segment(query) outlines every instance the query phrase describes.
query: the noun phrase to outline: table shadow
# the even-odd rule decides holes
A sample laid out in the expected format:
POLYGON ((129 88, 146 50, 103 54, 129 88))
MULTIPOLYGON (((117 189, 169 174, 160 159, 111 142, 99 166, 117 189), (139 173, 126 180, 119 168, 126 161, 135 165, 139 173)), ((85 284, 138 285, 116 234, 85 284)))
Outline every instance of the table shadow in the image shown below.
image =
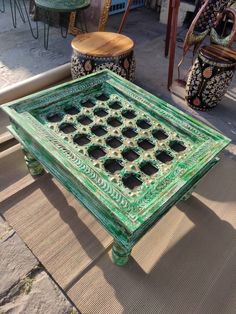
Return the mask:
MULTIPOLYGON (((149 309, 149 313, 156 313, 156 309, 162 306, 167 311, 169 306, 166 302, 170 293, 173 297, 172 302, 172 306, 179 306, 179 302, 180 298, 187 300, 189 294, 197 294, 192 298, 196 298, 199 308, 205 301, 205 293, 212 288, 214 294, 214 289, 218 289, 221 285, 229 288, 232 283, 233 278, 228 278, 227 267, 227 260, 235 249, 236 232, 230 223, 222 220, 210 209, 197 199, 192 196, 188 202, 182 202, 178 205, 178 209, 184 212, 194 225, 193 229, 188 232, 185 236, 166 252, 156 263, 148 274, 143 270, 142 266, 132 257, 127 265, 123 267, 118 267, 112 263, 107 251, 111 248, 105 250, 96 236, 92 235, 92 240, 104 253, 76 277, 65 288, 65 292, 69 293, 83 278, 95 265, 101 269, 109 287, 115 291, 115 296, 117 301, 122 307, 125 313, 144 313, 147 306, 142 304, 143 294, 152 296, 153 309, 149 309), (218 276, 216 288, 211 287, 213 277, 218 276), (229 279, 228 286, 225 282, 229 279), (225 273, 227 278, 223 278, 225 273), (159 298, 158 302, 154 301, 159 298)), ((83 248, 89 256, 93 259, 93 252, 88 250, 82 238, 78 236, 78 228, 83 228, 85 233, 90 233, 90 231, 78 217, 74 208, 69 205, 62 192, 61 192, 51 180, 50 185, 55 195, 53 198, 48 188, 42 187, 41 188, 47 198, 58 210, 63 220, 68 224, 83 248)), ((222 302, 226 302, 223 297, 218 304, 216 299, 215 307, 222 306, 222 302)), ((145 241, 145 236, 142 240, 144 245, 148 245, 145 241)), ((187 307, 185 312, 183 305, 182 313, 187 313, 187 307)), ((94 294, 98 293, 95 286, 94 294)), ((192 310, 196 305, 193 301, 192 310)), ((226 292, 222 294, 226 299, 226 292)), ((236 261, 236 256, 234 255, 234 261, 236 261)))
MULTIPOLYGON (((32 193, 37 189, 41 190, 47 199, 58 211, 62 219, 70 228, 85 252, 93 261, 68 283, 66 287, 61 287, 70 296, 74 288, 78 289, 84 280, 88 280, 86 275, 95 267, 100 269, 106 282, 106 287, 95 287, 89 293, 95 298, 97 294, 101 294, 101 288, 104 299, 104 309, 111 300, 106 296, 108 288, 114 290, 116 302, 122 307, 124 313, 156 313, 160 311, 167 313, 191 313, 198 307, 200 313, 206 313, 204 307, 209 301, 216 311, 226 308, 231 301, 232 294, 230 290, 234 279, 231 273, 231 264, 236 262, 235 249, 236 232, 231 224, 221 219, 210 209, 195 197, 191 197, 188 201, 179 203, 177 207, 184 213, 193 224, 193 228, 186 233, 175 245, 169 248, 160 258, 156 260, 149 272, 145 272, 142 264, 147 262, 145 255, 138 263, 135 259, 135 255, 131 256, 129 263, 123 267, 118 267, 113 264, 108 253, 111 247, 105 248, 98 239, 78 216, 75 208, 69 204, 64 194, 53 181, 49 174, 40 178, 25 189, 21 190, 4 202, 1 211, 3 213, 32 193), (95 245, 103 253, 98 256, 87 246, 86 237, 79 237, 81 230, 88 235, 95 245), (222 297, 216 299, 220 288, 222 297)), ((148 243, 144 236, 141 241, 140 249, 144 246, 150 246, 150 250, 157 249, 154 242, 148 243)), ((80 302, 76 302, 76 306, 80 309, 80 302)), ((163 219, 168 219, 168 214, 163 219)))

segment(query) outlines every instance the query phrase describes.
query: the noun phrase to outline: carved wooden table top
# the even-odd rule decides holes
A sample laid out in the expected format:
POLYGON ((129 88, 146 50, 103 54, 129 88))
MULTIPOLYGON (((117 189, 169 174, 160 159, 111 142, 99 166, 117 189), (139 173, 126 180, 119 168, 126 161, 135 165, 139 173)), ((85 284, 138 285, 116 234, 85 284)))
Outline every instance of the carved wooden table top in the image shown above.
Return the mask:
POLYGON ((35 4, 39 7, 47 10, 51 10, 61 12, 70 12, 75 11, 79 9, 81 9, 90 5, 90 0, 72 0, 68 1, 62 0, 35 0, 35 4))
POLYGON ((183 198, 199 180, 217 161, 216 155, 231 141, 223 135, 149 93, 109 71, 107 70, 26 97, 3 106, 3 110, 10 116, 13 125, 9 128, 27 150, 80 201, 84 204, 114 238, 113 259, 119 265, 125 264, 133 246, 150 228, 159 219, 177 202, 183 198))

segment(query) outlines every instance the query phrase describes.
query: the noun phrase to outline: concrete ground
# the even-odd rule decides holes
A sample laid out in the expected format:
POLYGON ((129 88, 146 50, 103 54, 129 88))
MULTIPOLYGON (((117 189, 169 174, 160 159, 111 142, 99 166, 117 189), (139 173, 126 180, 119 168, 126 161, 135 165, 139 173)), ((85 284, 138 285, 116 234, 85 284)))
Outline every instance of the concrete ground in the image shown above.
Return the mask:
MULTIPOLYGON (((0 69, 1 73, 0 80, 0 88, 2 88, 53 68, 69 61, 71 53, 70 42, 73 36, 69 35, 67 39, 62 39, 60 33, 60 29, 50 28, 50 40, 49 49, 45 50, 43 47, 43 24, 39 22, 39 39, 35 40, 31 35, 28 23, 23 23, 18 14, 17 17, 17 28, 13 27, 9 5, 9 1, 6 1, 6 13, 0 13, 0 37, 1 41, 0 48, 0 69)), ((35 23, 32 21, 33 27, 35 27, 35 23)))
MULTIPOLYGON (((226 157, 235 160, 236 152, 236 113, 235 108, 236 82, 235 78, 223 101, 213 111, 206 113, 197 112, 189 108, 182 99, 171 94, 166 88, 168 60, 163 57, 164 45, 165 27, 158 23, 156 15, 151 11, 144 9, 137 9, 130 14, 124 33, 134 39, 136 46, 135 50, 137 63, 136 83, 151 92, 217 129, 232 139, 232 143, 225 151, 226 157)), ((24 244, 15 232, 0 216, 0 309, 0 313, 77 313, 71 303, 46 272, 31 252, 24 244)), ((36 41, 32 38, 27 25, 18 20, 18 25, 15 30, 12 26, 10 12, 8 6, 5 14, 0 14, 0 89, 70 61, 71 52, 70 43, 72 38, 69 34, 67 39, 60 38, 60 30, 53 28, 51 30, 49 48, 46 52, 43 47, 43 27, 40 23, 40 39, 36 41)), ((107 30, 116 31, 122 16, 118 15, 109 19, 107 30)), ((186 31, 179 29, 176 60, 180 60, 182 40, 186 31)), ((0 114, 3 132, 8 121, 0 114)), ((189 55, 186 59, 185 70, 190 62, 189 55)), ((0 180, 4 179, 0 173, 0 180)))

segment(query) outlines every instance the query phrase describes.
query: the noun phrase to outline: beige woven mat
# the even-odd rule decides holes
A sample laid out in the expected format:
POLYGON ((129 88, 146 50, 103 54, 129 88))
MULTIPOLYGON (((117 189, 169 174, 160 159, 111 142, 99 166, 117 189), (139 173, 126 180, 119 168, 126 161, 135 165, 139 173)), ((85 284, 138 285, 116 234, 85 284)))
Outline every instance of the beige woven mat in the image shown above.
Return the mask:
MULTIPOLYGON (((111 238, 87 211, 48 174, 34 182, 27 174, 26 170, 19 160, 15 169, 18 182, 8 182, 12 187, 5 186, 4 190, 8 197, 2 202, 1 211, 4 216, 57 282, 68 295, 82 313, 149 313, 235 313, 236 305, 236 185, 236 162, 227 156, 201 182, 193 196, 186 202, 181 202, 175 207, 135 246, 129 264, 123 268, 113 265, 110 258, 110 250, 111 238)), ((4 169, 0 167, 0 172, 7 174, 7 160, 4 160, 4 169)), ((11 162, 15 158, 8 158, 11 162)))

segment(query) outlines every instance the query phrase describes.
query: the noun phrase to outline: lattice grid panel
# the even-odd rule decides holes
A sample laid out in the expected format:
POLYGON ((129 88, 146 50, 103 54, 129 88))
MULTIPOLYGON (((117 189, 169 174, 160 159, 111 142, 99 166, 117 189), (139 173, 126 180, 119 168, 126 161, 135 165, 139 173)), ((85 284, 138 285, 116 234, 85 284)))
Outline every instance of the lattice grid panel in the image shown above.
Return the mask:
POLYGON ((63 138, 68 143, 74 147, 80 153, 86 156, 90 161, 92 166, 107 174, 109 180, 124 189, 131 196, 142 191, 143 186, 147 186, 146 187, 165 172, 169 171, 174 161, 179 160, 188 150, 190 144, 186 138, 183 139, 177 131, 169 128, 166 124, 158 122, 145 112, 135 106, 132 102, 124 98, 116 92, 112 93, 103 89, 99 92, 91 93, 87 96, 82 97, 78 96, 71 100, 53 105, 40 112, 40 114, 36 116, 41 122, 63 138))

